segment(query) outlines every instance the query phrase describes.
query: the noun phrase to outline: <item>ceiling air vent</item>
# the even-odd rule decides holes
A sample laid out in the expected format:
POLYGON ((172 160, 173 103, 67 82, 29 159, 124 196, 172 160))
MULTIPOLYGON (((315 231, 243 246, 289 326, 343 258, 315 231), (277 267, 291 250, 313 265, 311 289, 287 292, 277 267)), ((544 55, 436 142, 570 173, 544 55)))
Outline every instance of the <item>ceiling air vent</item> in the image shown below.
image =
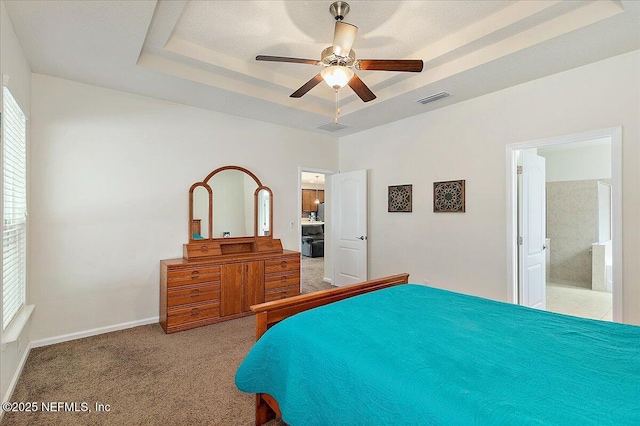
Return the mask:
POLYGON ((417 102, 422 104, 426 104, 446 97, 450 96, 450 94, 446 92, 441 92, 434 94, 418 100, 417 102))
POLYGON ((335 132, 349 127, 349 126, 342 124, 331 122, 326 124, 325 124, 318 127, 318 129, 321 129, 326 131, 335 132))

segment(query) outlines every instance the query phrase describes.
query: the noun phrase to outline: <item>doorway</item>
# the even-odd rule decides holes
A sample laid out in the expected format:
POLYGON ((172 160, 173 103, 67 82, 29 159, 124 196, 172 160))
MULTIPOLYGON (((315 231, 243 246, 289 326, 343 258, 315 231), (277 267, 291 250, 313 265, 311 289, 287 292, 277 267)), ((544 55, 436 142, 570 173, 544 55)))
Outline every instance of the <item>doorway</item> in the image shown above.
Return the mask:
POLYGON ((508 217, 509 295, 512 302, 530 306, 527 299, 529 295, 542 295, 545 303, 536 307, 551 311, 588 318, 621 321, 622 254, 621 233, 621 127, 534 141, 530 141, 507 146, 508 217), (527 167, 520 164, 524 156, 542 161, 543 191, 532 191, 534 195, 528 195, 521 181, 527 182, 527 167), (538 198, 544 209, 540 215, 543 222, 531 227, 527 222, 529 215, 526 204, 530 198, 533 206, 538 198), (542 264, 529 265, 527 255, 536 251, 539 244, 543 258, 542 264), (542 225, 541 235, 537 235, 536 225, 542 225), (529 233, 533 233, 528 244, 529 233))
POLYGON ((301 254, 301 293, 310 293, 326 289, 333 288, 329 273, 331 266, 331 252, 328 237, 331 222, 329 209, 331 192, 329 187, 330 177, 335 171, 300 167, 299 172, 299 199, 297 215, 298 221, 299 250, 301 254))

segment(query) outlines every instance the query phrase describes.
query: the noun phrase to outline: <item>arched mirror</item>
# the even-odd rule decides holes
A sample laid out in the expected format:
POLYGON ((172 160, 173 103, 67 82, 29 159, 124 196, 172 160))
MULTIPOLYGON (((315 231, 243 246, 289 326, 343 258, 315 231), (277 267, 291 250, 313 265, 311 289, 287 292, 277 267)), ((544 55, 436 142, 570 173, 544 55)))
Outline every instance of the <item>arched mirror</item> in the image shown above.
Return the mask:
POLYGON ((270 189, 263 186, 257 177, 246 169, 236 166, 225 166, 213 171, 201 182, 192 185, 190 192, 190 230, 190 241, 196 241, 200 240, 195 232, 199 221, 200 231, 199 235, 204 239, 272 236, 272 194, 270 189))
POLYGON ((266 236, 270 235, 271 227, 271 191, 267 188, 262 187, 258 192, 257 195, 258 219, 257 224, 258 227, 257 232, 257 236, 266 236))
POLYGON ((210 232, 211 228, 211 189, 208 184, 198 183, 192 186, 190 192, 191 195, 190 200, 191 221, 190 219, 190 239, 197 240, 207 239, 211 238, 210 232))

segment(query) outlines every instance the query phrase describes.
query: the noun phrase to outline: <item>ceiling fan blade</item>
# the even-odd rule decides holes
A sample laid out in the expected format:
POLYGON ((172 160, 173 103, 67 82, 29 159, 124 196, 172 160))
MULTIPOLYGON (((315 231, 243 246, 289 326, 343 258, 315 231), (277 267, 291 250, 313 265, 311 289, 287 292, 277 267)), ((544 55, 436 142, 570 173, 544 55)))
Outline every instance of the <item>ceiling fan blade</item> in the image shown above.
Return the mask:
POLYGON ((349 56, 358 28, 351 24, 340 21, 337 21, 335 27, 333 43, 333 53, 338 56, 345 57, 349 56))
POLYGON ((289 96, 295 98, 299 98, 301 97, 313 88, 323 80, 322 75, 318 74, 315 76, 302 86, 296 91, 292 94, 289 96))
POLYGON ((361 59, 363 60, 356 61, 355 68, 362 70, 392 71, 405 72, 421 72, 423 68, 423 60, 389 60, 361 59))
POLYGON ((356 74, 349 80, 348 84, 354 91, 364 102, 368 102, 376 98, 372 91, 366 85, 356 74))
POLYGON ((305 64, 318 65, 320 61, 308 59, 295 58, 287 57, 273 56, 263 55, 259 55, 254 58, 258 61, 286 62, 289 63, 300 63, 305 64))

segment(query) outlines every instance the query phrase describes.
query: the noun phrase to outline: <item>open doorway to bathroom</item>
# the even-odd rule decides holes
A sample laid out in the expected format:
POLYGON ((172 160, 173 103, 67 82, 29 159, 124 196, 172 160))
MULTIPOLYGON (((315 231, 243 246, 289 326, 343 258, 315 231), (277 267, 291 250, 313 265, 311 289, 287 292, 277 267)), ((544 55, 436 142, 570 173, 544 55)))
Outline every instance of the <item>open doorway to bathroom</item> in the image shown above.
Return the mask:
POLYGON ((330 200, 330 191, 328 187, 330 172, 326 171, 310 169, 300 169, 300 194, 299 213, 300 223, 299 227, 301 260, 301 293, 309 293, 333 287, 325 271, 329 270, 330 260, 330 251, 328 246, 325 242, 325 237, 328 233, 330 228, 330 218, 328 217, 330 200))
POLYGON ((546 308, 550 311, 594 319, 612 320, 612 272, 613 264, 611 238, 611 137, 605 137, 578 142, 537 148, 537 155, 545 158, 546 168, 546 269, 546 308))
POLYGON ((621 154, 618 128, 582 134, 512 145, 513 160, 520 167, 514 167, 514 174, 511 178, 513 197, 509 196, 515 219, 511 224, 516 237, 512 253, 514 260, 514 302, 564 314, 600 320, 621 320, 621 236, 620 215, 621 207, 620 174, 621 154), (542 180, 538 190, 527 181, 542 180), (541 173, 527 173, 533 163, 541 173), (541 239, 534 236, 541 227, 541 239), (541 200, 541 207, 536 207, 536 199, 541 200))

